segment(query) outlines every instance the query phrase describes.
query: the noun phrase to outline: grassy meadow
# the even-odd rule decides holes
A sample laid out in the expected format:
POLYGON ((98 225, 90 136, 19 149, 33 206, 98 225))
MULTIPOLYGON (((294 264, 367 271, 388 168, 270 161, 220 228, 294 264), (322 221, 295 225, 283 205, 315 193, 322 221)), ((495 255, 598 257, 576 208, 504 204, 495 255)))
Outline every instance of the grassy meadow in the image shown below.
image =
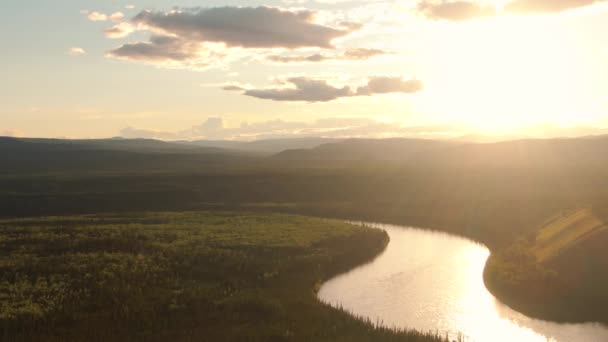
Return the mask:
POLYGON ((144 213, 5 219, 0 222, 0 338, 6 341, 107 341, 111 340, 156 341, 440 341, 437 335, 380 328, 323 304, 316 299, 315 291, 323 280, 369 260, 382 251, 388 242, 388 236, 382 231, 352 225, 339 221, 281 214, 255 214, 223 212, 155 212, 144 213))

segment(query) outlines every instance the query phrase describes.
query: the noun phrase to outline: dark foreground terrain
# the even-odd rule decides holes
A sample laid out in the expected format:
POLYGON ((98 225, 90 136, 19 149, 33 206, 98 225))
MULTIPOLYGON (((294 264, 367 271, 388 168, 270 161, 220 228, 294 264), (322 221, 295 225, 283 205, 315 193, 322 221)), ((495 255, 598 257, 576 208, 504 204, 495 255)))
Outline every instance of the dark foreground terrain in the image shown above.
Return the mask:
POLYGON ((580 322, 593 321, 608 324, 608 293, 606 285, 608 284, 608 254, 606 250, 608 243, 608 226, 600 214, 602 211, 589 208, 578 208, 560 213, 550 218, 536 231, 493 253, 488 261, 484 274, 486 285, 501 300, 527 315, 551 320, 569 322, 580 322))
MULTIPOLYGON (((468 237, 485 244, 496 254, 533 239, 542 223, 558 213, 581 207, 591 207, 604 222, 608 222, 608 136, 565 139, 533 139, 487 143, 410 139, 318 141, 265 141, 254 146, 239 144, 194 144, 172 143, 149 140, 68 140, 0 138, 0 217, 9 218, 146 211, 231 210, 264 213, 278 212, 354 220, 363 220, 425 227, 468 237)), ((523 310, 542 318, 578 321, 590 320, 605 321, 608 298, 602 291, 589 298, 588 289, 608 289, 608 280, 600 260, 608 260, 608 250, 600 243, 587 248, 579 244, 543 264, 542 271, 531 278, 519 277, 527 272, 512 272, 512 261, 506 262, 506 280, 516 273, 515 283, 522 285, 504 289, 489 287, 506 301, 533 288, 545 289, 555 271, 579 282, 568 281, 568 286, 536 305, 544 310, 523 310), (569 298, 580 308, 565 310, 551 306, 562 298, 569 298)), ((505 252, 516 256, 516 269, 531 270, 529 252, 505 252)), ((602 239, 591 239, 588 243, 597 243, 602 239)))
POLYGON ((388 236, 381 231, 359 227, 337 221, 278 214, 268 215, 221 212, 157 212, 149 213, 10 219, 0 221, 0 335, 3 341, 189 341, 442 341, 438 336, 410 331, 398 331, 375 327, 373 323, 361 321, 321 303, 315 298, 315 290, 323 280, 371 259, 385 248, 388 236))

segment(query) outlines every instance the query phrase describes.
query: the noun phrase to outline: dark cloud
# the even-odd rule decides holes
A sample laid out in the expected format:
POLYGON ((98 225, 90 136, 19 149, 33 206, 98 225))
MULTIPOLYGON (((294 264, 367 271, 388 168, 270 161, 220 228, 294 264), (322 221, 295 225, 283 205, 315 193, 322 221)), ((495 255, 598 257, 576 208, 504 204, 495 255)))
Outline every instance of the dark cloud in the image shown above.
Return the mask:
POLYGON ((389 52, 377 49, 360 48, 346 49, 343 54, 334 54, 334 55, 318 53, 310 55, 301 56, 277 55, 268 56, 267 59, 270 61, 280 63, 297 63, 333 61, 338 61, 342 60, 346 61, 361 60, 366 60, 377 56, 389 54, 389 52))
POLYGON ((149 42, 139 42, 126 44, 108 53, 109 56, 117 58, 139 61, 182 61, 195 59, 198 55, 199 48, 198 44, 183 40, 179 38, 166 36, 152 36, 149 42))
POLYGON ((268 56, 267 59, 268 61, 280 63, 291 63, 314 62, 320 62, 325 61, 332 58, 331 56, 327 56, 320 53, 304 56, 294 56, 274 55, 268 56))
POLYGON ((295 87, 286 88, 256 89, 246 90, 244 93, 245 95, 262 99, 267 99, 277 101, 294 101, 317 102, 325 102, 354 95, 351 88, 347 86, 343 87, 335 87, 326 82, 328 81, 311 79, 304 77, 293 77, 286 81, 295 87))
POLYGON ((347 49, 344 54, 344 59, 359 60, 367 59, 373 57, 387 54, 391 54, 391 52, 387 52, 382 50, 377 49, 359 48, 352 49, 347 49))
POLYGON ((418 80, 404 80, 399 77, 377 77, 369 79, 367 86, 359 88, 357 91, 357 95, 367 96, 375 94, 398 93, 414 93, 423 89, 423 83, 418 80))
POLYGON ((289 78, 286 82, 291 86, 263 89, 252 89, 244 91, 244 95, 264 99, 279 101, 327 102, 340 98, 358 96, 370 96, 376 94, 399 93, 414 93, 422 90, 422 82, 417 80, 406 80, 396 77, 375 77, 370 79, 366 85, 357 89, 350 86, 338 87, 330 85, 327 81, 308 78, 306 77, 289 78))
POLYGON ((505 10, 512 13, 552 13, 559 12, 579 7, 591 5, 598 2, 602 2, 602 0, 515 0, 506 5, 505 10))
POLYGON ((441 20, 460 21, 477 18, 495 16, 496 14, 496 9, 491 6, 487 6, 471 1, 453 1, 441 0, 437 1, 427 0, 423 0, 418 3, 417 10, 429 19, 441 20))
POLYGON ((227 85, 222 88, 223 90, 230 91, 245 91, 246 89, 245 87, 238 85, 230 84, 232 85, 227 85))
POLYGON ((213 8, 176 10, 168 12, 157 12, 145 11, 140 13, 132 19, 132 23, 148 28, 149 30, 179 37, 186 40, 198 42, 216 42, 223 43, 230 47, 261 48, 274 48, 278 47, 289 48, 314 47, 330 48, 334 39, 347 35, 361 26, 351 23, 346 23, 340 28, 334 28, 314 23, 315 12, 307 10, 293 11, 270 7, 219 7, 213 8))

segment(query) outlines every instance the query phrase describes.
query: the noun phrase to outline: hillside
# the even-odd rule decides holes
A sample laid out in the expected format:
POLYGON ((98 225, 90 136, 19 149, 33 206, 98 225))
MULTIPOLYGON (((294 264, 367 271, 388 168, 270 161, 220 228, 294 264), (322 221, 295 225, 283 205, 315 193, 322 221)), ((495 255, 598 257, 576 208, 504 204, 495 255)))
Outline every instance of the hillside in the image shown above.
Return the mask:
POLYGON ((456 140, 450 141, 415 139, 351 139, 339 142, 325 144, 311 149, 286 150, 275 155, 273 159, 281 161, 309 163, 312 161, 327 164, 338 161, 387 161, 413 164, 421 164, 433 167, 477 167, 484 166, 509 168, 518 167, 563 167, 570 168, 577 163, 592 166, 600 166, 608 164, 608 136, 597 137, 516 140, 487 143, 476 143, 456 140))
POLYGON ((92 171, 98 172, 115 171, 128 172, 186 170, 198 170, 232 162, 246 161, 254 157, 250 154, 245 152, 211 147, 196 147, 145 139, 109 139, 87 140, 42 139, 5 138, 0 137, 0 153, 3 163, 0 173, 34 173, 92 171))
POLYGON ((563 212, 546 220, 536 232, 491 256, 485 269, 485 278, 488 288, 503 301, 528 314, 542 318, 566 321, 591 321, 608 322, 608 275, 606 271, 608 267, 608 225, 590 208, 579 208, 563 212))
POLYGON ((120 138, 102 139, 57 139, 35 138, 22 138, 0 137, 0 151, 4 152, 13 151, 27 152, 38 150, 58 151, 75 150, 104 150, 134 152, 163 153, 214 153, 235 154, 244 152, 228 148, 195 146, 157 140, 151 139, 124 139, 120 138))
POLYGON ((344 141, 324 144, 312 149, 296 149, 284 151, 274 156, 274 160, 287 161, 303 161, 308 162, 312 161, 321 162, 344 161, 401 161, 414 160, 437 150, 448 147, 456 143, 435 140, 415 139, 396 138, 392 139, 349 139, 344 141))
POLYGON ((323 138, 310 137, 306 138, 272 139, 265 139, 253 141, 240 141, 218 140, 179 141, 174 143, 183 144, 188 146, 213 147, 227 149, 234 149, 244 151, 269 155, 279 153, 286 150, 299 149, 312 149, 324 144, 339 142, 339 139, 323 138))
POLYGON ((605 223, 600 220, 589 207, 566 213, 561 213, 556 217, 545 223, 545 225, 538 231, 533 249, 533 252, 538 262, 544 263, 549 262, 554 259, 574 248, 579 244, 585 244, 585 242, 607 233, 608 229, 605 223))

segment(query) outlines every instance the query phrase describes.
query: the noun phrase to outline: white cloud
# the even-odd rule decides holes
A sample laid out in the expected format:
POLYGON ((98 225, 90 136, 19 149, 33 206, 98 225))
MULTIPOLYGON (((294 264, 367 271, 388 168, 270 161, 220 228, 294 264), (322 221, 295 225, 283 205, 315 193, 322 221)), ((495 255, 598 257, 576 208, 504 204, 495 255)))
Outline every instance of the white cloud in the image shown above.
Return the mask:
POLYGON ((560 12, 580 7, 592 5, 596 3, 605 2, 605 0, 514 0, 506 5, 504 9, 508 12, 519 13, 553 13, 560 12))
POLYGON ((116 13, 112 13, 109 17, 110 20, 116 22, 120 22, 125 17, 124 13, 120 12, 114 12, 116 13))
POLYGON ((497 14, 494 6, 487 5, 474 1, 458 1, 436 0, 423 0, 418 3, 418 11, 428 18, 431 19, 435 19, 455 21, 461 21, 475 18, 495 16, 497 14))
POLYGON ((72 56, 78 56, 85 55, 86 53, 86 52, 83 48, 77 47, 73 47, 69 49, 67 53, 72 56))
POLYGON ((228 127, 221 117, 212 117, 202 123, 179 132, 171 132, 159 130, 134 128, 130 127, 121 130, 120 135, 126 138, 147 138, 169 140, 198 140, 202 139, 217 140, 238 140, 245 141, 266 139, 311 137, 350 138, 414 137, 423 138, 436 138, 457 136, 462 133, 462 128, 454 125, 420 126, 409 127, 396 123, 388 123, 367 118, 348 117, 344 118, 326 118, 310 122, 271 120, 252 123, 243 122, 235 127, 228 127))
POLYGON ((105 14, 98 12, 94 11, 89 13, 88 14, 87 18, 91 21, 98 22, 102 21, 106 21, 108 20, 108 16, 105 14))
POLYGON ((130 23, 126 22, 122 22, 118 24, 117 24, 110 28, 104 30, 105 36, 113 39, 126 37, 137 29, 130 23))
POLYGON ((9 137, 23 137, 24 135, 24 133, 22 131, 14 129, 8 129, 10 130, 6 130, 0 131, 0 136, 9 137))
POLYGON ((103 22, 108 21, 119 22, 123 20, 125 16, 124 13, 120 12, 115 12, 111 14, 107 14, 95 11, 91 12, 87 10, 81 11, 82 14, 86 14, 88 19, 91 21, 96 22, 103 22))

